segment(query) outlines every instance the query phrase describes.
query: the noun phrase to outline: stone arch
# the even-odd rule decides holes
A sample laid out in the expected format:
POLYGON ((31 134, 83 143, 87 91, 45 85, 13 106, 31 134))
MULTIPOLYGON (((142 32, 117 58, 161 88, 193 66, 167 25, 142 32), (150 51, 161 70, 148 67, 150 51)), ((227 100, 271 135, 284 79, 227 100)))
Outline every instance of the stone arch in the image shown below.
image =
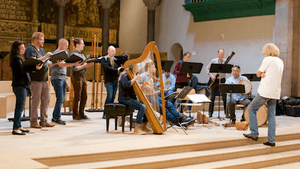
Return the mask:
POLYGON ((183 53, 183 49, 181 44, 179 43, 175 43, 171 46, 170 51, 170 55, 169 59, 174 61, 174 64, 172 66, 171 71, 172 73, 174 69, 177 62, 182 59, 183 53))

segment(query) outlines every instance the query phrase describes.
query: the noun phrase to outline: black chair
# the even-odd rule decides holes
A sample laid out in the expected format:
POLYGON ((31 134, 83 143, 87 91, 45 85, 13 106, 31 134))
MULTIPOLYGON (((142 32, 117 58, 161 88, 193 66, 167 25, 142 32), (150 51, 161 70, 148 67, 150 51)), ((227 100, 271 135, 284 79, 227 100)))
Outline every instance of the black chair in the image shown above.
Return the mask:
POLYGON ((117 122, 118 116, 121 116, 122 118, 122 132, 124 132, 125 117, 128 115, 130 115, 130 132, 132 129, 132 121, 134 109, 131 108, 123 104, 115 103, 105 104, 106 121, 106 129, 108 133, 109 127, 109 119, 112 118, 110 117, 115 118, 115 130, 117 130, 117 122))

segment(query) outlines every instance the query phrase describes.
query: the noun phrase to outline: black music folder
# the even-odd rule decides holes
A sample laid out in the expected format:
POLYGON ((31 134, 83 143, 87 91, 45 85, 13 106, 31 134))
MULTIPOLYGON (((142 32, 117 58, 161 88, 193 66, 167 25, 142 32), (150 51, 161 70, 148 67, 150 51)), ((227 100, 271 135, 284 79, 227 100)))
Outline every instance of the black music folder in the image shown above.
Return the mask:
POLYGON ((128 56, 126 55, 122 56, 114 56, 114 61, 118 66, 119 68, 121 65, 125 65, 123 64, 128 60, 128 56))
POLYGON ((24 67, 34 66, 40 64, 44 62, 42 61, 31 57, 27 57, 25 61, 23 62, 21 66, 24 67))
POLYGON ((101 63, 101 58, 103 57, 95 57, 93 58, 93 57, 88 59, 84 62, 88 63, 92 62, 97 63, 101 63))
POLYGON ((91 63, 89 62, 99 63, 101 62, 101 58, 103 57, 96 57, 94 58, 92 57, 88 59, 83 61, 83 57, 82 59, 79 55, 76 54, 74 54, 69 57, 71 58, 66 59, 65 62, 68 63, 74 63, 79 61, 82 62, 91 63))
POLYGON ((51 55, 49 60, 53 63, 55 63, 59 60, 65 60, 69 58, 67 52, 68 51, 61 51, 55 54, 51 55))
POLYGON ((73 53, 69 58, 64 61, 67 63, 74 63, 79 61, 82 62, 83 60, 83 58, 81 58, 81 54, 77 53, 73 53))

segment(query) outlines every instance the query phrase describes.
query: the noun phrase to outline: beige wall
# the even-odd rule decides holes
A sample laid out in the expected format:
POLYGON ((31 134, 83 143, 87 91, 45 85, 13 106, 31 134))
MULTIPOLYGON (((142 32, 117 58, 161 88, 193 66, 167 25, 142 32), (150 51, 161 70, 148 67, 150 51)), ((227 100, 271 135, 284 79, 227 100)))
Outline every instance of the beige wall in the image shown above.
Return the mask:
MULTIPOLYGON (((162 0, 160 4, 156 9, 156 27, 155 38, 160 52, 167 52, 169 60, 177 60, 171 50, 172 46, 177 43, 181 45, 184 52, 188 51, 196 54, 189 61, 196 62, 200 62, 204 64, 201 74, 197 75, 200 82, 207 82, 209 77, 206 72, 205 68, 212 58, 216 57, 217 50, 221 48, 225 49, 227 57, 233 50, 236 54, 230 63, 240 65, 242 69, 242 73, 255 73, 259 67, 263 58, 261 50, 264 45, 269 42, 273 42, 273 33, 275 16, 273 15, 252 17, 229 19, 194 23, 192 14, 183 8, 184 0, 162 0), (224 39, 220 38, 223 33, 224 39)), ((126 48, 129 53, 141 53, 147 41, 147 9, 141 0, 121 0, 120 35, 120 40, 119 44, 122 49, 126 48)), ((253 82, 253 93, 256 93, 258 82, 253 82)))
POLYGON ((142 53, 143 48, 146 46, 147 42, 147 8, 144 4, 142 0, 121 0, 120 3, 120 28, 119 45, 122 51, 126 51, 125 50, 129 53, 142 53))

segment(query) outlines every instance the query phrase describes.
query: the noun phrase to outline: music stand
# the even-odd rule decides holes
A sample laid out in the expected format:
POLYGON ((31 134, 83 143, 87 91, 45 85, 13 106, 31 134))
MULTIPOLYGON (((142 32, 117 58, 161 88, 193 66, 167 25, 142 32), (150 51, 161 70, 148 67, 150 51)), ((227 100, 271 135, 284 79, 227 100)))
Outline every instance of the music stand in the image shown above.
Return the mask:
POLYGON ((242 74, 242 76, 246 76, 250 81, 260 81, 261 79, 261 77, 257 77, 256 74, 242 74))
POLYGON ((9 53, 9 51, 2 51, 0 52, 1 66, 1 82, 3 79, 3 60, 9 53))
MULTIPOLYGON (((261 79, 261 77, 257 77, 256 74, 242 74, 242 76, 246 76, 248 79, 249 80, 252 82, 253 81, 260 81, 261 79)), ((252 98, 252 89, 250 92, 250 98, 252 98)))
MULTIPOLYGON (((189 86, 186 86, 178 93, 179 92, 175 92, 165 97, 165 100, 166 104, 168 100, 166 98, 170 98, 174 97, 175 100, 178 99, 182 98, 181 99, 185 98, 188 94, 193 88, 189 86)), ((179 125, 183 131, 184 131, 187 136, 188 134, 185 128, 179 123, 179 125)), ((179 117, 178 118, 179 120, 179 117)))
POLYGON ((170 70, 174 62, 175 61, 167 60, 161 60, 161 64, 162 70, 164 70, 166 72, 170 72, 170 70))
MULTIPOLYGON (((211 64, 210 69, 210 73, 231 73, 233 65, 229 64, 211 64)), ((221 120, 223 120, 220 117, 220 99, 221 93, 219 88, 219 100, 218 115, 218 119, 221 120)), ((221 84, 221 79, 219 79, 219 84, 221 84)), ((226 110, 224 110, 225 113, 226 110)), ((223 108, 225 109, 225 107, 223 108)))
POLYGON ((232 98, 232 93, 245 93, 245 86, 242 84, 219 84, 219 91, 223 93, 230 93, 230 102, 232 98))
POLYGON ((188 73, 192 74, 190 73, 200 74, 200 73, 202 69, 203 65, 202 63, 192 62, 184 62, 182 65, 182 67, 180 71, 182 73, 188 73))

